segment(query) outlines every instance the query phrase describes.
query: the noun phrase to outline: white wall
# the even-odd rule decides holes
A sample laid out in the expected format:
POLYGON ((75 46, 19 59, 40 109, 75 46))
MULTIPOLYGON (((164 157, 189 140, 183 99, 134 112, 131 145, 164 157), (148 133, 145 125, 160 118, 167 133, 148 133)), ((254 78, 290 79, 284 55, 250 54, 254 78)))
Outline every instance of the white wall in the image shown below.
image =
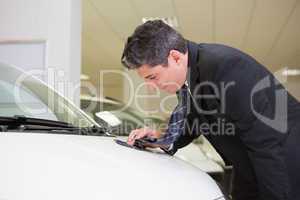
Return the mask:
POLYGON ((80 84, 81 50, 81 0, 0 0, 0 41, 13 40, 47 40, 46 55, 46 67, 52 67, 56 73, 60 70, 60 75, 58 78, 60 82, 64 81, 68 83, 64 89, 59 89, 59 86, 54 82, 47 79, 51 85, 58 89, 70 98, 74 97, 74 100, 78 105, 79 101, 79 88, 75 95, 68 88, 74 89, 76 84, 80 84))

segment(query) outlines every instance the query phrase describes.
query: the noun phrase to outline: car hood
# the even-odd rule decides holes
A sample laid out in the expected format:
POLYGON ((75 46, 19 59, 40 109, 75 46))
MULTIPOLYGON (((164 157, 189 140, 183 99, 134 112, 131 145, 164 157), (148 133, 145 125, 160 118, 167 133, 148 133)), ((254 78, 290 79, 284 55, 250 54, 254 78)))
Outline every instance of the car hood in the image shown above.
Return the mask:
MULTIPOLYGON (((217 163, 211 159, 207 157, 205 153, 202 150, 197 144, 191 143, 183 148, 179 149, 178 150, 174 156, 175 157, 195 166, 196 167, 205 172, 210 173, 223 173, 224 171, 222 167, 217 163)), ((125 140, 129 137, 121 136, 122 139, 125 140)))
POLYGON ((28 199, 32 200, 39 199, 139 199, 195 199, 212 200, 222 196, 221 192, 213 180, 206 174, 195 167, 159 151, 141 151, 119 145, 115 143, 114 138, 97 136, 82 136, 53 134, 19 133, 6 132, 0 134, 0 156, 1 160, 0 171, 0 199, 28 199))

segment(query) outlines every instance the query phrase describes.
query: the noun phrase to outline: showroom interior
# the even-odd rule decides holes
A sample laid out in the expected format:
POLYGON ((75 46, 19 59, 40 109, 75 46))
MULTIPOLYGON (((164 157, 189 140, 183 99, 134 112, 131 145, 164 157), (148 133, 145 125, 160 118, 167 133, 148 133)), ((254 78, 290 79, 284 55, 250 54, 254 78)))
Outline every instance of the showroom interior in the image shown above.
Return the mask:
MULTIPOLYGON (((121 59, 125 44, 137 26, 152 20, 161 20, 180 33, 185 39, 198 43, 217 43, 236 48, 250 55, 269 70, 294 98, 300 101, 300 0, 154 0, 150 1, 142 0, 0 0, 0 78, 2 98, 0 96, 1 116, 12 117, 1 122, 0 145, 0 157, 5 165, 0 168, 0 187, 0 200, 27 199, 166 199, 231 199, 234 168, 227 164, 204 136, 200 136, 185 148, 180 149, 174 156, 169 156, 159 149, 134 149, 126 148, 126 139, 132 130, 148 126, 166 130, 170 116, 178 103, 176 94, 170 94, 149 88, 134 70, 129 70, 122 65, 121 59), (29 131, 44 133, 54 126, 61 128, 64 134, 55 129, 52 134, 21 134, 19 129, 15 134, 8 134, 11 124, 28 125, 27 117, 33 118, 37 116, 49 120, 62 121, 66 124, 53 123, 49 127, 41 129, 37 125, 46 126, 46 121, 30 124, 29 131), (26 89, 16 101, 24 101, 25 111, 20 108, 11 109, 9 92, 15 92, 9 85, 16 86, 17 82, 25 73, 24 84, 18 87, 26 89), (86 132, 73 137, 78 127, 84 127, 86 132), (37 113, 47 104, 52 104, 45 107, 43 113, 37 113), (28 116, 19 110, 33 113, 28 116), (111 136, 103 138, 103 132, 111 136), (69 126, 72 121, 76 126, 69 126), (46 97, 51 99, 44 102, 46 97)), ((244 74, 245 79, 252 79, 251 75, 244 74)), ((16 93, 11 96, 16 98, 16 93)))

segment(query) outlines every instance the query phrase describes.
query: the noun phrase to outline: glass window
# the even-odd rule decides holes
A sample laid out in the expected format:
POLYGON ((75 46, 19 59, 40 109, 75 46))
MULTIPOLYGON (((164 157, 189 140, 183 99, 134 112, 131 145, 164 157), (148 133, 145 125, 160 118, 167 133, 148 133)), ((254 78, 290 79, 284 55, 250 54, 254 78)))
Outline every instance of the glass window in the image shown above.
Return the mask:
POLYGON ((49 87, 37 79, 29 75, 28 75, 14 67, 0 63, 0 71, 2 72, 0 75, 0 90, 1 94, 0 101, 0 110, 1 116, 11 117, 15 115, 23 115, 27 117, 30 117, 61 121, 73 124, 74 126, 85 127, 90 127, 95 125, 95 123, 85 115, 72 103, 49 87))

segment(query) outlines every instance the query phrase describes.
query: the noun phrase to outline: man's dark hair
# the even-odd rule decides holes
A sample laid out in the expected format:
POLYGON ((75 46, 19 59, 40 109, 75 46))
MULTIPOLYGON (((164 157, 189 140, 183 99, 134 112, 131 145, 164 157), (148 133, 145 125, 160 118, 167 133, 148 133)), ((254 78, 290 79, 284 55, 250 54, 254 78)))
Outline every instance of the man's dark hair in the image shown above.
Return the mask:
POLYGON ((126 43, 124 49, 122 57, 122 64, 126 67, 130 69, 135 69, 140 67, 145 64, 149 65, 152 67, 158 65, 168 65, 168 60, 167 60, 170 50, 176 50, 182 53, 186 53, 187 49, 187 43, 185 39, 175 30, 161 20, 152 20, 154 21, 149 21, 137 27, 132 35, 128 38, 126 43))

